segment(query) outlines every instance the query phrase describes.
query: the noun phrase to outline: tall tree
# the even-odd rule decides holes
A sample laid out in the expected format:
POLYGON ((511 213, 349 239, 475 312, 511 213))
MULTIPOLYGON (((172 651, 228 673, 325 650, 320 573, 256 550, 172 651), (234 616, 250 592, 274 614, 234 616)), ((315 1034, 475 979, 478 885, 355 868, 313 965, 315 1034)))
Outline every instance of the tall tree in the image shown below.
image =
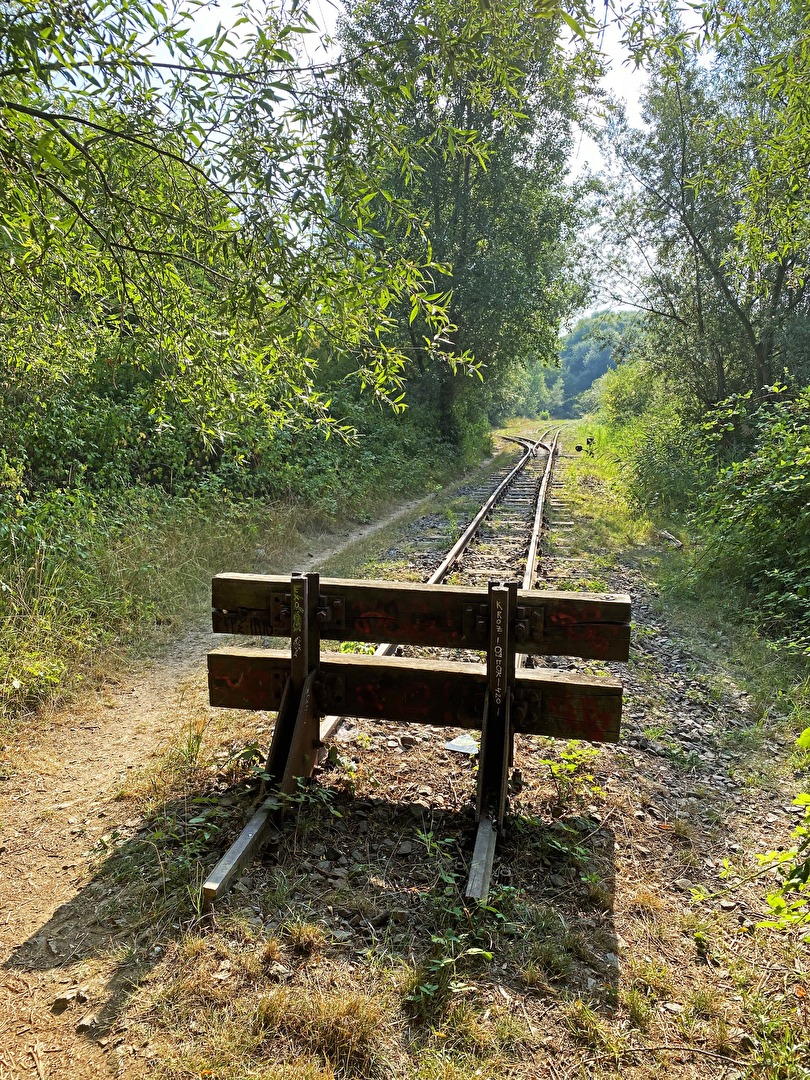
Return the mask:
POLYGON ((623 294, 648 313, 653 357, 697 403, 707 407, 733 393, 750 391, 759 396, 786 368, 801 377, 809 370, 804 350, 795 349, 797 328, 806 320, 809 295, 796 270, 799 253, 786 247, 755 251, 742 232, 751 206, 745 190, 759 173, 771 139, 779 134, 779 115, 762 88, 759 72, 791 28, 785 8, 771 12, 770 22, 759 22, 757 39, 744 35, 719 43, 709 68, 687 52, 664 58, 654 65, 644 105, 645 130, 631 131, 617 122, 608 137, 623 176, 623 192, 611 196, 619 211, 612 218, 617 247, 636 252, 635 265, 625 263, 622 274, 632 290, 623 294))
MULTIPOLYGON (((495 409, 508 396, 513 370, 556 355, 557 327, 580 295, 573 270, 573 232, 577 217, 575 195, 564 180, 582 61, 564 58, 557 44, 557 24, 535 18, 529 8, 516 7, 503 34, 504 61, 517 73, 513 83, 495 80, 484 87, 476 71, 436 54, 431 42, 443 34, 460 33, 470 26, 471 4, 466 0, 450 0, 437 9, 443 29, 411 39, 403 50, 376 59, 380 77, 402 91, 383 180, 388 197, 407 199, 435 258, 435 300, 447 296, 451 324, 445 338, 458 364, 473 358, 484 381, 483 399, 495 409), (409 76, 415 69, 422 73, 414 83, 409 76)), ((372 0, 352 6, 341 33, 349 55, 360 55, 373 42, 391 38, 402 9, 390 0, 372 0)), ((415 365, 423 375, 430 366, 429 336, 425 332, 424 309, 411 305, 401 310, 401 325, 415 365)), ((446 368, 439 377, 439 393, 446 434, 458 439, 454 409, 461 385, 446 368)), ((380 227, 388 243, 393 235, 401 249, 414 252, 415 229, 380 227)))
MULTIPOLYGON (((504 91, 517 80, 508 39, 511 11, 471 10, 469 23, 449 33, 436 0, 415 4, 389 41, 372 43, 362 56, 338 56, 314 65, 301 44, 316 27, 302 4, 241 7, 236 29, 195 38, 196 3, 179 0, 174 8, 133 0, 66 5, 47 0, 15 0, 0 11, 0 182, 2 188, 0 306, 6 340, 23 341, 35 306, 57 339, 74 327, 86 352, 95 329, 118 331, 120 348, 97 343, 109 365, 128 359, 159 369, 166 394, 154 406, 168 424, 170 407, 185 402, 207 441, 222 439, 239 418, 263 410, 267 416, 327 418, 315 381, 316 359, 326 351, 353 364, 363 382, 384 398, 396 394, 406 358, 398 341, 396 311, 403 302, 418 307, 434 352, 440 355, 447 313, 432 295, 434 259, 424 239, 405 253, 376 244, 378 173, 364 148, 385 138, 392 99, 425 75, 417 69, 393 89, 372 57, 406 51, 413 36, 429 37, 434 55, 466 69, 471 93, 485 95, 490 84, 504 91), (104 313, 83 323, 79 312, 104 313)), ((55 354, 32 349, 2 355, 16 377, 55 354)), ((394 199, 389 204, 390 222, 413 222, 406 206, 394 199)), ((505 102, 504 115, 518 106, 505 102)))

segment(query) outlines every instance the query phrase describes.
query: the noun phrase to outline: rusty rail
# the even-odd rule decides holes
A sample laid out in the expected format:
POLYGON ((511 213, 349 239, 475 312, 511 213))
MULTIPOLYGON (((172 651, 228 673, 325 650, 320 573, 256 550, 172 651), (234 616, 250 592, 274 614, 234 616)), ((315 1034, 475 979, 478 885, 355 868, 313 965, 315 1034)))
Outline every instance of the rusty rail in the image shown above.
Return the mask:
MULTIPOLYGON (((502 806, 482 805, 479 798, 478 813, 478 823, 469 879, 465 894, 469 898, 484 902, 487 898, 498 837, 501 828, 504 809, 502 806)), ((537 498, 530 544, 522 586, 523 590, 530 590, 533 586, 544 517, 545 501, 552 473, 559 436, 557 431, 550 446, 537 442, 535 446, 543 446, 547 451, 547 461, 537 498)), ((521 653, 514 656, 515 673, 525 667, 526 655, 521 653)), ((501 763, 501 769, 505 777, 507 769, 512 766, 510 740, 508 753, 501 763)), ((512 722, 508 712, 501 725, 506 732, 511 727, 512 722)), ((489 786, 494 789, 498 786, 493 782, 489 786)), ((501 778, 500 791, 505 786, 501 778)))
POLYGON ((538 494, 532 534, 522 586, 524 590, 533 588, 536 566, 539 550, 540 537, 542 530, 546 498, 553 471, 554 458, 558 451, 559 431, 554 436, 552 443, 548 450, 548 456, 544 473, 538 494))
MULTIPOLYGON (((525 452, 519 461, 492 493, 434 572, 428 579, 427 584, 439 584, 445 579, 467 549, 477 533, 481 524, 494 507, 498 503, 538 449, 546 446, 541 440, 547 436, 548 432, 544 432, 540 440, 534 441, 506 436, 504 438, 523 446, 525 452)), ((346 716, 327 716, 320 724, 320 738, 323 743, 339 729, 346 716)), ((393 655, 398 645, 390 643, 381 643, 375 650, 374 655, 379 657, 393 655)), ((536 562, 537 545, 533 533, 532 548, 536 562)), ((549 449, 549 464, 553 456, 553 451, 549 449)), ((540 524, 542 524, 542 508, 539 513, 540 524)), ((535 531, 539 527, 536 516, 535 531)), ((557 435, 555 435, 554 446, 556 447, 557 435)), ((547 485, 545 474, 543 484, 547 485)), ((540 490, 545 493, 545 485, 540 490)))

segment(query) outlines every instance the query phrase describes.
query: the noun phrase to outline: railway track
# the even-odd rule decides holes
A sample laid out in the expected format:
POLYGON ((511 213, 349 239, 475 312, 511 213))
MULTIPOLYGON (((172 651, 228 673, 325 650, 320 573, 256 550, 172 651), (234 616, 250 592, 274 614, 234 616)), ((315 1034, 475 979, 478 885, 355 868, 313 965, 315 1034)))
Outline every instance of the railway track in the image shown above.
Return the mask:
POLYGON ((547 442, 548 433, 544 433, 534 444, 522 439, 525 454, 497 487, 429 580, 430 583, 440 583, 453 571, 460 584, 478 585, 499 577, 522 581, 522 588, 532 588, 546 501, 558 443, 557 433, 547 442))
MULTIPOLYGON (((518 461, 501 470, 489 485, 477 490, 481 505, 450 549, 435 567, 436 551, 425 551, 422 557, 425 565, 433 567, 426 579, 426 584, 442 584, 452 576, 453 584, 482 585, 493 579, 522 581, 522 589, 532 588, 536 572, 546 501, 550 487, 555 457, 558 451, 559 433, 546 431, 537 440, 513 439, 524 450, 518 461)), ((331 738, 346 720, 346 716, 327 716, 321 725, 320 735, 322 743, 331 738)), ((409 650, 384 642, 375 649, 375 656, 406 655, 409 650)), ((418 654, 457 656, 459 650, 422 650, 418 654)), ((461 658, 479 660, 479 655, 466 655, 461 658)))
POLYGON ((521 447, 520 459, 499 478, 466 528, 422 585, 320 578, 318 574, 293 574, 292 579, 223 574, 214 579, 214 631, 290 637, 290 652, 250 648, 214 650, 209 656, 210 703, 226 707, 278 710, 265 770, 272 784, 267 799, 202 888, 206 905, 211 906, 257 849, 284 805, 278 798, 294 794, 301 779, 312 774, 328 740, 336 736, 348 718, 356 716, 383 723, 395 721, 445 728, 480 728, 480 744, 471 741, 479 760, 476 805, 478 828, 466 896, 479 900, 487 897, 498 835, 503 825, 516 732, 601 741, 617 739, 622 687, 595 679, 520 673, 528 657, 553 653, 623 660, 629 640, 629 601, 627 597, 597 596, 579 599, 565 593, 534 594, 533 584, 559 433, 546 441, 513 440, 521 447), (391 642, 377 645, 373 657, 342 658, 339 652, 321 655, 321 642, 378 642, 384 634, 391 642), (319 719, 330 705, 347 709, 319 719))

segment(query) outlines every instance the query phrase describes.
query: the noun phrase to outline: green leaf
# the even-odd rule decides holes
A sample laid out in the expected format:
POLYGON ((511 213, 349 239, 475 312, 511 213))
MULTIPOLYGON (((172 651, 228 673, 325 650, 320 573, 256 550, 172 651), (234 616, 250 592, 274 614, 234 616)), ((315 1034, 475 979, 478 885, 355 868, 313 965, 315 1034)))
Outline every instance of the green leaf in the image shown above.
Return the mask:
POLYGON ((577 21, 568 13, 561 8, 556 12, 575 34, 583 40, 587 40, 588 34, 581 24, 577 21))

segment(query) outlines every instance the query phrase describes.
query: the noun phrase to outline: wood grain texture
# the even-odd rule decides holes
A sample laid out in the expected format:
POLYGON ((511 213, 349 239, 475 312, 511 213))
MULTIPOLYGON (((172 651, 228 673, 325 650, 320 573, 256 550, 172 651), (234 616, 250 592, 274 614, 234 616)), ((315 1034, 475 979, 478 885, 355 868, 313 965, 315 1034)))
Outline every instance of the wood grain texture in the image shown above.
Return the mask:
MULTIPOLYGON (((321 638, 340 641, 387 642, 424 646, 457 647, 487 650, 488 634, 487 589, 453 586, 321 578, 319 586, 323 603, 319 626, 321 638)), ((594 659, 623 660, 628 658, 630 635, 630 598, 625 594, 582 594, 557 591, 518 590, 518 607, 524 610, 527 635, 523 640, 517 632, 517 651, 537 655, 568 655, 594 659)), ((220 574, 212 580, 213 622, 214 632, 271 637, 290 635, 289 600, 290 578, 264 575, 220 574)))
MULTIPOLYGON (((481 729, 487 677, 484 665, 359 655, 323 654, 315 691, 319 714, 336 713, 372 719, 474 729, 481 729)), ((618 741, 622 702, 622 684, 614 678, 600 678, 541 669, 520 670, 516 675, 511 714, 515 732, 596 741, 618 741)), ((238 647, 213 650, 208 657, 210 704, 221 707, 260 710, 277 710, 291 668, 288 651, 238 647)))

